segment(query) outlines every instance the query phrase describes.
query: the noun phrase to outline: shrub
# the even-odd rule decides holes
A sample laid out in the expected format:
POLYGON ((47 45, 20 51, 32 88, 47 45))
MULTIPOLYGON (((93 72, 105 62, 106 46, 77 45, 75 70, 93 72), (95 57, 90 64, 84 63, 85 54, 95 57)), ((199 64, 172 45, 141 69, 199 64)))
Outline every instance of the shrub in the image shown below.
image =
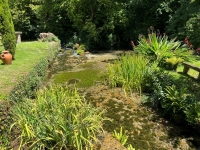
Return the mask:
POLYGON ((154 60, 152 61, 157 61, 158 63, 164 58, 168 58, 173 56, 184 57, 184 58, 188 56, 187 49, 185 46, 186 45, 181 46, 181 42, 177 41, 175 41, 175 38, 169 41, 167 36, 160 37, 162 36, 157 37, 155 33, 153 33, 148 35, 149 37, 148 41, 145 37, 139 39, 139 45, 135 47, 135 52, 141 54, 143 54, 152 58, 154 60))
POLYGON ((37 97, 34 101, 30 100, 24 101, 22 103, 16 104, 17 106, 13 110, 15 118, 15 122, 11 127, 16 126, 20 131, 20 136, 18 137, 21 141, 20 148, 27 146, 33 149, 35 148, 44 149, 46 148, 51 149, 76 149, 78 150, 89 149, 93 147, 93 142, 97 140, 96 134, 101 131, 102 127, 103 116, 103 111, 99 109, 94 107, 86 102, 83 97, 79 96, 76 89, 70 89, 66 87, 64 88, 60 86, 50 86, 48 90, 47 88, 41 90, 37 92, 37 97))
POLYGON ((187 106, 187 102, 186 98, 187 100, 186 88, 181 87, 179 88, 174 85, 170 86, 166 86, 165 90, 165 94, 166 96, 163 100, 162 98, 161 105, 163 109, 164 107, 165 111, 171 111, 169 112, 173 111, 173 113, 177 113, 184 110, 185 106, 187 106))
POLYGON ((46 71, 48 67, 48 60, 45 58, 44 58, 34 67, 32 71, 30 71, 27 75, 22 77, 19 83, 13 88, 8 97, 9 100, 18 101, 20 101, 24 99, 25 98, 34 98, 36 95, 36 89, 37 91, 40 87, 46 75, 46 71))
POLYGON ((171 70, 176 70, 177 67, 179 63, 183 62, 183 59, 179 57, 180 58, 174 57, 169 58, 165 59, 165 68, 171 70))
POLYGON ((52 41, 56 42, 60 42, 59 38, 56 36, 52 34, 52 35, 39 39, 39 41, 46 42, 52 42, 52 41))
POLYGON ((16 101, 20 101, 24 99, 25 98, 34 98, 36 95, 36 90, 38 90, 42 84, 46 76, 46 72, 49 65, 54 59, 58 51, 59 47, 59 43, 57 44, 54 43, 49 49, 49 55, 46 57, 40 60, 32 70, 27 75, 23 76, 19 82, 20 83, 17 83, 8 96, 8 99, 11 100, 16 101))
POLYGON ((86 45, 81 44, 81 45, 77 47, 77 51, 76 51, 78 55, 80 55, 84 53, 86 49, 85 46, 86 45))
POLYGON ((15 57, 16 43, 16 39, 15 35, 14 26, 12 21, 12 17, 10 11, 8 3, 8 0, 3 1, 1 0, 0 1, 0 23, 1 21, 0 28, 0 32, 2 35, 2 41, 4 48, 5 49, 10 51, 13 57, 14 60, 15 57))
POLYGON ((189 123, 193 125, 197 124, 200 125, 200 102, 195 102, 197 103, 193 103, 192 106, 185 109, 184 112, 186 115, 186 119, 189 123))

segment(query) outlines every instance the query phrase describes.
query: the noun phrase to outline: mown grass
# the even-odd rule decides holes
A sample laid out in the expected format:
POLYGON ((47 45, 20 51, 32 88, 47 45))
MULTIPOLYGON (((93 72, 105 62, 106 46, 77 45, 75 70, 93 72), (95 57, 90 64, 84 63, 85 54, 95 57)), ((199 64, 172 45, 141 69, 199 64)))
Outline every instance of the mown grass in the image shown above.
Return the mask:
MULTIPOLYGON (((36 41, 34 42, 24 42, 17 44, 15 59, 15 60, 12 61, 12 65, 3 65, 1 62, 0 69, 0 99, 10 92, 10 91, 15 84, 19 81, 20 77, 27 74, 38 61, 42 58, 48 55, 48 48, 50 47, 50 43, 48 42, 40 42, 36 41)), ((0 51, 4 50, 3 49, 2 45, 0 48, 0 51)))

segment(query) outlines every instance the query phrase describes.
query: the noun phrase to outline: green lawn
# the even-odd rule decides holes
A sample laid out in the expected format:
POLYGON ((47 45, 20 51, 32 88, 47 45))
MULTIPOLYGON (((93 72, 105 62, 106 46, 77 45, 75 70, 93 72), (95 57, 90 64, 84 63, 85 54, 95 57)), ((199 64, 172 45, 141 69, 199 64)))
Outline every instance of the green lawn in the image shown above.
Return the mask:
MULTIPOLYGON (((191 55, 190 60, 189 58, 190 63, 195 65, 199 67, 200 67, 200 56, 196 55, 191 55)), ((197 78, 199 74, 199 72, 192 69, 191 68, 188 72, 188 75, 194 78, 197 78)), ((177 68, 177 72, 181 72, 179 73, 183 72, 183 66, 181 65, 177 68)))
MULTIPOLYGON (((34 42, 24 42, 17 44, 15 59, 16 60, 12 61, 12 65, 3 65, 1 59, 0 62, 0 98, 5 95, 8 94, 15 84, 19 81, 20 77, 27 74, 32 68, 35 64, 36 65, 39 60, 43 57, 47 56, 48 54, 48 50, 50 46, 50 43, 46 42, 40 42, 36 41, 34 42)), ((0 48, 0 51, 4 50, 3 49, 2 45, 0 48)))

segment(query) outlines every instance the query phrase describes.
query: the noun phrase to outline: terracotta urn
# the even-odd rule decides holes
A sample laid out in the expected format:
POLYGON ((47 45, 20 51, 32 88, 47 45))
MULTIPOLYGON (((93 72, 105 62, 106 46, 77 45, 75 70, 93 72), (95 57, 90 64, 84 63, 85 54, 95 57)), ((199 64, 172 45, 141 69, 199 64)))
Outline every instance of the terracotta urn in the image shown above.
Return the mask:
POLYGON ((4 64, 8 65, 12 64, 12 56, 9 51, 2 51, 2 55, 1 53, 0 58, 2 60, 4 64))

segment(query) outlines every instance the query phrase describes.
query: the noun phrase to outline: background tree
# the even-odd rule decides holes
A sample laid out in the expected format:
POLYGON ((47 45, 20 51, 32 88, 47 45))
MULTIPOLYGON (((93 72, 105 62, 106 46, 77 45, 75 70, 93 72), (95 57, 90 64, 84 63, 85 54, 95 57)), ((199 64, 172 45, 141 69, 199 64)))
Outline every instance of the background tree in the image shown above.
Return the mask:
POLYGON ((200 46, 199 34, 200 36, 200 8, 199 10, 200 5, 200 1, 196 0, 190 0, 184 1, 186 0, 180 0, 179 3, 180 5, 175 12, 171 17, 168 23, 170 24, 167 26, 167 30, 168 34, 172 37, 176 37, 180 40, 184 40, 186 36, 187 37, 189 38, 189 42, 194 45, 194 49, 195 48, 200 46))
POLYGON ((100 48, 107 49, 111 47, 111 44, 115 48, 131 48, 130 41, 133 40, 137 45, 138 35, 141 34, 148 34, 147 29, 151 26, 153 26, 155 30, 159 29, 161 33, 166 32, 168 36, 174 38, 176 35, 179 40, 183 40, 188 35, 190 42, 196 46, 199 46, 199 42, 198 38, 200 30, 199 29, 199 0, 120 0, 44 0, 9 0, 12 9, 13 19, 15 25, 15 29, 23 32, 22 38, 25 40, 30 40, 37 39, 39 32, 51 32, 58 36, 61 39, 62 43, 68 43, 75 33, 80 42, 87 45, 91 48, 100 48))
POLYGON ((33 40, 38 39, 41 26, 37 14, 38 7, 40 6, 41 2, 40 0, 9 0, 10 10, 11 8, 11 13, 13 17, 13 21, 15 28, 16 31, 22 31, 23 34, 21 35, 23 40, 33 40))
POLYGON ((14 26, 12 20, 12 18, 9 7, 8 2, 8 0, 0 0, 0 32, 2 35, 2 42, 4 46, 5 49, 10 51, 13 57, 14 60, 15 58, 16 41, 15 33, 14 28, 14 26))
POLYGON ((72 21, 73 25, 76 29, 78 32, 78 36, 81 40, 81 42, 85 43, 87 46, 92 47, 92 46, 100 48, 101 47, 110 47, 110 44, 109 35, 113 35, 112 37, 114 38, 113 31, 114 33, 115 25, 116 25, 120 12, 119 14, 120 10, 123 14, 121 7, 122 6, 120 2, 121 1, 113 0, 80 0, 82 1, 76 0, 69 0, 67 1, 63 1, 62 5, 60 5, 66 9, 67 9, 69 19, 72 21))
POLYGON ((43 2, 38 9, 37 14, 38 17, 40 22, 40 32, 51 32, 58 36, 62 43, 66 43, 73 35, 76 31, 74 28, 74 27, 67 14, 68 12, 68 10, 66 8, 62 7, 62 4, 64 0, 54 1, 56 0, 44 0, 43 2))

